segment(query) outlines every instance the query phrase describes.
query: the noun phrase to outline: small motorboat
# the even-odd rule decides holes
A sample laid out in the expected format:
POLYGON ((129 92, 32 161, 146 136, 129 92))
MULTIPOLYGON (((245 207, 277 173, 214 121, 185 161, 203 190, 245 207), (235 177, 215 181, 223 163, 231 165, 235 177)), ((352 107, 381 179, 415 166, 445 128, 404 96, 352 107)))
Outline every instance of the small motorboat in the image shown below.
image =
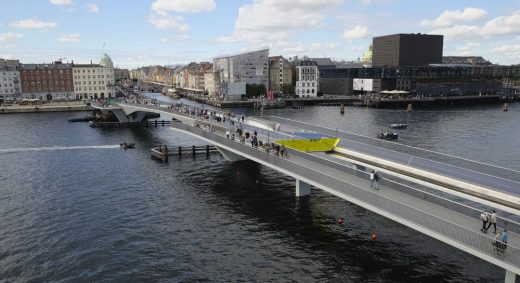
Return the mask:
POLYGON ((394 133, 385 132, 380 134, 376 137, 379 139, 388 140, 397 140, 398 138, 398 134, 394 133))
POLYGON ((394 123, 390 124, 389 128, 394 129, 405 129, 407 128, 407 124, 401 123, 394 123))
POLYGON ((127 143, 125 142, 119 145, 125 149, 128 149, 135 148, 135 143, 127 143))

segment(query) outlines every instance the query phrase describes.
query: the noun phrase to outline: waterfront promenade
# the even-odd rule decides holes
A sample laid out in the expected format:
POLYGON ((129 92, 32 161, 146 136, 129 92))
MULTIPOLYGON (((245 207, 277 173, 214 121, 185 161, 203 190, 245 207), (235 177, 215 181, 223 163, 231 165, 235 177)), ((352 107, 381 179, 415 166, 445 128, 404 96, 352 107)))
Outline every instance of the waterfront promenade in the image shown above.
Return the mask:
POLYGON ((95 110, 91 106, 82 101, 65 101, 63 102, 53 102, 35 105, 21 105, 17 104, 11 105, 4 105, 0 106, 0 114, 25 113, 51 112, 62 112, 85 111, 90 111, 95 110))

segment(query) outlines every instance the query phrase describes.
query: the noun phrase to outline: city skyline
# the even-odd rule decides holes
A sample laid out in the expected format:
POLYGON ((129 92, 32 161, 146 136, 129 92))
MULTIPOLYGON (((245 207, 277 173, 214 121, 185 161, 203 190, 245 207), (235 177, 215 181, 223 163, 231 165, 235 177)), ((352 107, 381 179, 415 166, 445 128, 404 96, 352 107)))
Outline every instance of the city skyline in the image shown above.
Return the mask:
POLYGON ((142 1, 130 4, 124 1, 74 0, 16 1, 0 0, 4 13, 0 23, 0 58, 19 59, 24 63, 41 63, 62 59, 69 62, 73 60, 78 63, 98 62, 105 50, 111 57, 117 67, 134 68, 147 65, 183 64, 193 61, 209 61, 216 56, 269 47, 271 55, 325 57, 331 57, 337 60, 355 60, 367 50, 373 36, 400 33, 444 34, 444 56, 482 56, 492 62, 507 65, 520 63, 520 1, 503 1, 500 6, 484 1, 438 1, 434 4, 413 1, 379 0, 348 1, 342 0, 266 0, 244 1, 192 0, 168 0, 142 1))

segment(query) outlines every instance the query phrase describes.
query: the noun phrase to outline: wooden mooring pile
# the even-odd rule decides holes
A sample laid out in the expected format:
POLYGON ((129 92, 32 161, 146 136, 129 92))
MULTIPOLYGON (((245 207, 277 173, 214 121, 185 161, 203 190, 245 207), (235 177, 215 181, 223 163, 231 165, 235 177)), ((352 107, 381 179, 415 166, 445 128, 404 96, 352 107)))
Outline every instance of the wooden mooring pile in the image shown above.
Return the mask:
POLYGON ((176 155, 181 158, 184 155, 190 155, 194 157, 198 154, 205 153, 207 157, 213 152, 217 152, 217 148, 212 145, 194 146, 196 145, 190 146, 175 146, 161 145, 151 149, 151 157, 158 159, 164 162, 168 162, 168 156, 176 155))

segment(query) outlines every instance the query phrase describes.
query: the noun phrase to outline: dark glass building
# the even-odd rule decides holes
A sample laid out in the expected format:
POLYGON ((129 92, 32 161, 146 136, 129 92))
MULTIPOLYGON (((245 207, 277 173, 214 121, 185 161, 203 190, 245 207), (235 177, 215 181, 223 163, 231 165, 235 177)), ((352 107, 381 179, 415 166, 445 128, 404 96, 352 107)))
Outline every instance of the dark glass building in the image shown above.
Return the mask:
POLYGON ((431 64, 442 64, 443 40, 443 35, 430 35, 418 33, 419 34, 398 34, 382 36, 373 38, 373 49, 372 66, 378 67, 383 66, 425 66, 431 64))

